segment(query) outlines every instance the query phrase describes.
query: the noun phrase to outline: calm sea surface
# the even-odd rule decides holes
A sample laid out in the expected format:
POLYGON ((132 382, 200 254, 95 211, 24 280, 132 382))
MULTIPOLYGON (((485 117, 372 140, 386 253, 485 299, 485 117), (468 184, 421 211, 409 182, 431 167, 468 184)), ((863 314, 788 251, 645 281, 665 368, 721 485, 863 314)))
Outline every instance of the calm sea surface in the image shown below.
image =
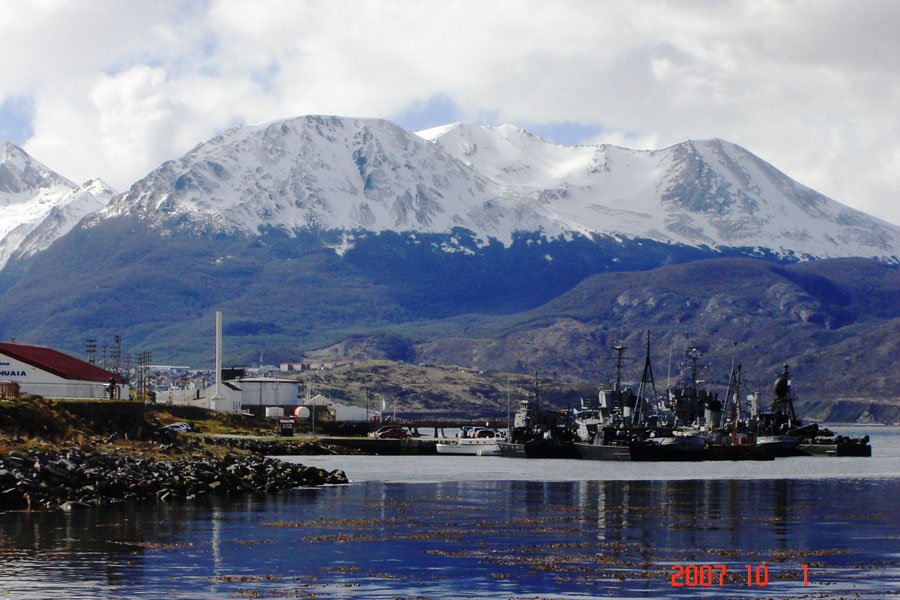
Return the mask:
POLYGON ((297 457, 303 464, 345 469, 351 485, 297 490, 270 497, 104 508, 69 513, 0 513, 0 598, 510 598, 514 599, 585 598, 876 598, 900 594, 900 428, 852 428, 844 426, 838 432, 872 437, 872 458, 794 458, 765 462, 717 463, 615 463, 567 460, 525 460, 494 457, 297 457))

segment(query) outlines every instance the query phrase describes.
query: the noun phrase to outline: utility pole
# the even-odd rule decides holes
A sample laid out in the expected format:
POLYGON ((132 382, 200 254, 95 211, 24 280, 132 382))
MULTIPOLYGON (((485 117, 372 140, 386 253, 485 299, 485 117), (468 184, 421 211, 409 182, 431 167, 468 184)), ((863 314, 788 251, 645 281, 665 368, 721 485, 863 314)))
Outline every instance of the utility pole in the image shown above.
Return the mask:
POLYGON ((112 348, 112 371, 117 374, 120 374, 121 345, 121 337, 118 335, 114 335, 114 342, 115 344, 112 348))
POLYGON ((86 339, 86 352, 88 359, 88 363, 93 365, 95 363, 96 343, 96 339, 86 339))
MULTIPOLYGON (((312 429, 312 437, 314 438, 316 437, 315 430, 315 417, 316 409, 315 404, 310 404, 312 429)), ((307 382, 306 386, 306 390, 307 404, 309 404, 311 399, 309 384, 307 382)))

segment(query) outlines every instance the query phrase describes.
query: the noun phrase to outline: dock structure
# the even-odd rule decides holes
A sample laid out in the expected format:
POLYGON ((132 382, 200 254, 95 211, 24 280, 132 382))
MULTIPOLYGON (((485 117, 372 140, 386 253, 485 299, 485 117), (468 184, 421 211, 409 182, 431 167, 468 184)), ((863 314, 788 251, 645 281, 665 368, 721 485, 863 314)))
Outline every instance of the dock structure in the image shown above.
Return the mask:
POLYGON ((414 434, 420 434, 422 430, 433 430, 432 437, 437 438, 447 437, 443 432, 447 429, 461 429, 465 427, 485 427, 493 429, 506 429, 510 423, 505 419, 477 418, 460 419, 456 418, 402 418, 386 419, 379 424, 396 424, 405 427, 414 434))
POLYGON ((402 439, 386 439, 339 437, 327 437, 319 440, 322 444, 353 449, 363 454, 378 455, 433 455, 437 454, 436 448, 437 440, 416 438, 402 439))

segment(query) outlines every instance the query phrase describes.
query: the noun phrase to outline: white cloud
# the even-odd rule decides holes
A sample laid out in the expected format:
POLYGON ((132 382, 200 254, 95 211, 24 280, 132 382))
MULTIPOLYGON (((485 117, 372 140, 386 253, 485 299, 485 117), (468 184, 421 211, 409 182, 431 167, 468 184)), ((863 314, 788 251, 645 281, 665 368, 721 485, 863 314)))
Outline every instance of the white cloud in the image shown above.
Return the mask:
POLYGON ((213 0, 201 3, 100 0, 91 3, 8 0, 0 17, 0 52, 17 60, 0 63, 0 97, 34 97, 34 135, 25 147, 41 161, 74 180, 98 176, 123 189, 154 167, 232 125, 316 113, 390 118, 438 97, 464 120, 535 124, 576 123, 603 134, 590 140, 634 147, 662 147, 688 139, 719 137, 741 144, 803 183, 844 202, 900 224, 900 37, 893 31, 900 19, 900 3, 889 0, 655 2, 499 0, 495 2, 394 0, 262 1, 213 0))

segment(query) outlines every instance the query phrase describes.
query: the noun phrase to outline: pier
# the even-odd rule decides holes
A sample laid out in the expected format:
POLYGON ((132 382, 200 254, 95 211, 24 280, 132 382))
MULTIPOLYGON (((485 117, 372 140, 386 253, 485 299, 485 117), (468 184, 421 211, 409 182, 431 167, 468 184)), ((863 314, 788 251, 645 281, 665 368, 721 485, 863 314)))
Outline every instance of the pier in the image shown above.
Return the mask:
POLYGON ((506 429, 510 423, 507 419, 487 418, 434 418, 430 417, 422 418, 399 417, 395 420, 387 418, 377 423, 375 429, 383 425, 395 424, 405 427, 412 433, 414 437, 424 435, 423 431, 433 430, 432 438, 442 439, 449 436, 444 435, 444 430, 462 429, 464 427, 485 427, 493 429, 506 429))

